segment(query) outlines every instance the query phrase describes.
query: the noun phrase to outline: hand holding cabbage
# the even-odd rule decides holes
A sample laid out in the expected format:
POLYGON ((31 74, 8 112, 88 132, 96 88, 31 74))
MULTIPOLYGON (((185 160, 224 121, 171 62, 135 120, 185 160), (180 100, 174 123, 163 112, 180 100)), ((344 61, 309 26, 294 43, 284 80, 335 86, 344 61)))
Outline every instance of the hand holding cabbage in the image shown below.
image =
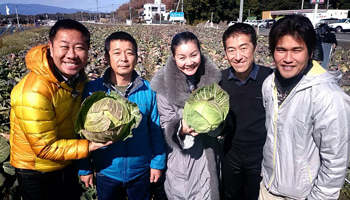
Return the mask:
POLYGON ((209 133, 213 131, 221 131, 223 127, 223 123, 228 113, 229 109, 229 96, 218 84, 214 83, 213 84, 201 87, 195 90, 190 96, 185 103, 183 114, 183 120, 192 128, 199 133, 209 133), (218 127, 220 130, 216 130, 218 127))
POLYGON ((137 127, 141 121, 142 117, 139 111, 137 104, 133 103, 116 93, 107 94, 103 91, 94 92, 94 93, 84 100, 81 107, 78 112, 75 125, 75 130, 83 137, 93 142, 100 143, 105 143, 109 141, 126 140, 127 138, 132 137, 132 129, 137 127))

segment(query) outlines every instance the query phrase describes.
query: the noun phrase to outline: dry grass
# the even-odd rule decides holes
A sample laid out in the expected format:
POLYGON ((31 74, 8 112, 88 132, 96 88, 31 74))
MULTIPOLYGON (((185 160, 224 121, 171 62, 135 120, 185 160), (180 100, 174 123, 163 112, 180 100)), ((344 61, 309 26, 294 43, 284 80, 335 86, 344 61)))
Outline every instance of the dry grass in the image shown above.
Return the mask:
POLYGON ((44 27, 46 28, 35 28, 35 29, 18 32, 14 32, 13 34, 9 35, 1 36, 0 39, 0 56, 6 55, 12 53, 17 53, 22 50, 24 49, 28 49, 30 44, 34 42, 32 41, 36 39, 34 38, 42 37, 43 35, 47 35, 49 28, 44 27))

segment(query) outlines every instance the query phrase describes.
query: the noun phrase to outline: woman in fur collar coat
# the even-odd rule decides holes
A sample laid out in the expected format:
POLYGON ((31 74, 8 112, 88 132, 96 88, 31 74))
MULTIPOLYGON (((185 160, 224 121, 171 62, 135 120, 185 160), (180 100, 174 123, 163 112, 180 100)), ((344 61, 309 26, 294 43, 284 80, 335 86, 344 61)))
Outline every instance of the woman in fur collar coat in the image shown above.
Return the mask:
POLYGON ((194 89, 213 83, 218 83, 221 77, 220 71, 215 64, 201 53, 198 39, 192 32, 183 32, 175 35, 172 41, 171 48, 173 55, 169 57, 165 66, 156 73, 151 82, 152 89, 157 92, 157 103, 160 116, 160 122, 164 132, 168 148, 167 168, 164 186, 168 199, 179 199, 190 200, 199 199, 204 200, 208 199, 216 200, 220 199, 219 191, 220 177, 220 148, 216 137, 211 137, 206 134, 199 134, 185 123, 182 118, 183 110, 186 101, 194 89))

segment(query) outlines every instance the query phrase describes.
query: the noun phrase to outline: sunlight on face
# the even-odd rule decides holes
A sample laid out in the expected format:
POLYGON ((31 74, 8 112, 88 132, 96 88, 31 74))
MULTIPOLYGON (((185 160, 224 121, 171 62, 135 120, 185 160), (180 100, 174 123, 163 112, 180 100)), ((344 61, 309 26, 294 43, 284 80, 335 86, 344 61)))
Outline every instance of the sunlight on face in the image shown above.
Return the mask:
POLYGON ((185 43, 183 43, 175 48, 175 53, 174 57, 176 64, 180 71, 189 76, 194 75, 196 72, 201 63, 201 59, 200 52, 197 45, 194 41, 188 41, 185 43))
POLYGON ((133 71, 135 66, 136 66, 137 56, 132 43, 128 41, 118 40, 112 40, 110 43, 109 57, 110 57, 109 61, 108 61, 113 70, 117 76, 123 76, 127 75, 127 76, 131 75, 132 71, 133 71))
POLYGON ((278 70, 282 77, 288 79, 296 76, 300 73, 305 69, 310 58, 308 54, 308 50, 306 45, 304 41, 299 41, 290 35, 286 35, 279 39, 276 45, 273 56, 278 70))
POLYGON ((66 78, 70 78, 73 75, 77 73, 86 66, 88 59, 88 52, 89 48, 82 33, 76 30, 64 29, 60 29, 56 34, 54 38, 52 43, 49 41, 50 49, 50 54, 56 66, 59 70, 66 78))
POLYGON ((253 44, 250 40, 250 39, 249 35, 243 34, 237 34, 230 36, 225 42, 226 45, 225 54, 231 66, 233 67, 235 75, 242 81, 244 81, 249 75, 253 67, 255 48, 253 44))

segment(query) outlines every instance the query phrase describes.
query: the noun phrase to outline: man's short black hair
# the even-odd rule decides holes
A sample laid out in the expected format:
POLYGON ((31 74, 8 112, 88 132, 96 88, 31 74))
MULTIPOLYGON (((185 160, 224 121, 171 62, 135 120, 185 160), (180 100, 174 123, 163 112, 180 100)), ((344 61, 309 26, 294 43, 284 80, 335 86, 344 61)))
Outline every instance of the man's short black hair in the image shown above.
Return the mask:
POLYGON ((84 25, 77 21, 70 19, 61 19, 63 20, 58 20, 52 28, 50 29, 49 34, 49 39, 52 44, 53 44, 54 39, 58 31, 61 30, 67 29, 68 30, 75 30, 81 32, 84 37, 86 43, 90 48, 90 33, 86 27, 84 25))
POLYGON ((305 43, 307 47, 309 56, 310 58, 315 48, 316 42, 316 33, 313 26, 311 22, 308 18, 301 15, 291 15, 280 19, 272 26, 269 36, 269 47, 272 55, 274 55, 275 48, 278 41, 284 36, 289 35, 297 40, 297 41, 305 43))
POLYGON ((132 44, 134 52, 135 52, 136 58, 136 60, 138 56, 137 51, 137 45, 136 40, 128 33, 123 31, 119 31, 111 34, 105 41, 105 46, 104 48, 105 52, 105 56, 108 62, 109 62, 110 58, 109 52, 110 50, 110 43, 115 40, 128 41, 132 44))
POLYGON ((228 38, 237 34, 244 34, 250 37, 250 40, 254 47, 255 50, 257 43, 257 38, 255 29, 250 25, 249 24, 241 23, 235 23, 235 24, 229 27, 228 28, 224 33, 222 37, 222 41, 224 46, 224 49, 226 49, 226 41, 228 38))

